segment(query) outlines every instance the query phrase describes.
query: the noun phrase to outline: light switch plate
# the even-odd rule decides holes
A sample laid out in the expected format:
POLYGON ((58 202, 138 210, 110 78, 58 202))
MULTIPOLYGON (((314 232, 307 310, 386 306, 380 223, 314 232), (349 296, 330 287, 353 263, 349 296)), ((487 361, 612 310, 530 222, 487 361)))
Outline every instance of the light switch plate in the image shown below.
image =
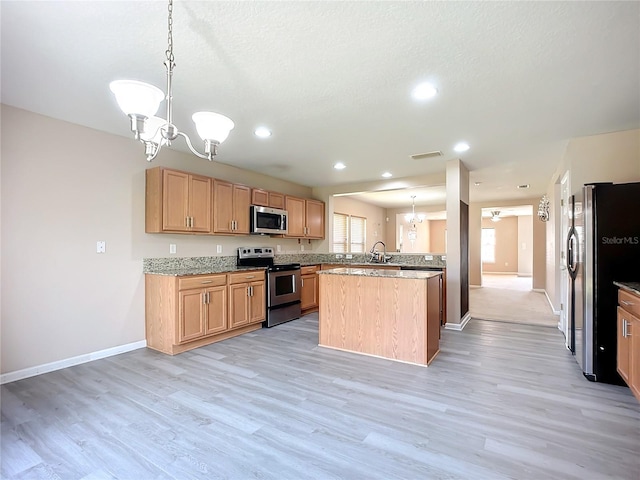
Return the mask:
POLYGON ((176 254, 177 250, 177 248, 176 244, 170 244, 169 253, 172 254, 176 254))
POLYGON ((216 252, 219 254, 223 252, 223 248, 222 245, 216 245, 216 252))

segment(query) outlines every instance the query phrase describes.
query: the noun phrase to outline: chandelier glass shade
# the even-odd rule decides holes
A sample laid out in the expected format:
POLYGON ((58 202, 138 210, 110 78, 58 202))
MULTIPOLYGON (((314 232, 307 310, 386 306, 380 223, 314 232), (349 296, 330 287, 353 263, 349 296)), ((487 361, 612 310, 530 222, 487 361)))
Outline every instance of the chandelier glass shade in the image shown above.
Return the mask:
POLYGON ((415 200, 416 196, 414 194, 412 197, 411 195, 412 201, 412 212, 405 215, 405 221, 410 224, 421 223, 425 220, 426 216, 424 214, 420 214, 416 215, 415 210, 415 200))
POLYGON ((500 221, 502 219, 498 216, 500 215, 500 211, 491 211, 491 221, 496 222, 500 221))
POLYGON ((113 93, 120 108, 131 119, 131 129, 136 140, 140 140, 145 146, 145 151, 148 161, 152 161, 158 154, 162 146, 168 145, 179 136, 183 137, 188 147, 193 154, 211 161, 217 153, 217 146, 226 140, 230 132, 235 127, 233 121, 224 115, 212 112, 196 112, 192 117, 199 135, 204 143, 204 154, 197 151, 193 146, 188 136, 173 124, 173 110, 172 77, 175 64, 173 50, 173 37, 172 26, 173 0, 169 0, 168 9, 168 44, 165 61, 167 90, 166 94, 161 90, 153 85, 135 80, 117 80, 110 83, 110 88, 113 93), (162 118, 155 116, 162 100, 166 100, 166 117, 162 118))

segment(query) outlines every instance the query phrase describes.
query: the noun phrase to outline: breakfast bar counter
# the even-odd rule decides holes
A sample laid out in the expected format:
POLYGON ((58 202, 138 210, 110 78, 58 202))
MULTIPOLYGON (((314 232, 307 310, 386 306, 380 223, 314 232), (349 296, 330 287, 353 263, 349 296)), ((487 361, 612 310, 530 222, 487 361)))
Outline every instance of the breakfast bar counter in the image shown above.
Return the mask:
POLYGON ((440 322, 440 272, 406 271, 363 268, 337 268, 319 271, 320 288, 319 299, 319 345, 331 348, 376 356, 419 365, 428 365, 439 352, 440 322))

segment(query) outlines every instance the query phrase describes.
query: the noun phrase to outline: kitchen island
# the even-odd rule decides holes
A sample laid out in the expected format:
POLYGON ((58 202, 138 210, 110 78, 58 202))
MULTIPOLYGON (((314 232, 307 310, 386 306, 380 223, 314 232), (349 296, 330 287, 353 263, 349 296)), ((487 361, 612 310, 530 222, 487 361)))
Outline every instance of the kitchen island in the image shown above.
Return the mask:
POLYGON ((327 347, 381 357, 414 364, 428 365, 439 352, 440 322, 440 272, 411 271, 355 268, 337 268, 319 271, 320 288, 319 297, 319 345, 327 347))

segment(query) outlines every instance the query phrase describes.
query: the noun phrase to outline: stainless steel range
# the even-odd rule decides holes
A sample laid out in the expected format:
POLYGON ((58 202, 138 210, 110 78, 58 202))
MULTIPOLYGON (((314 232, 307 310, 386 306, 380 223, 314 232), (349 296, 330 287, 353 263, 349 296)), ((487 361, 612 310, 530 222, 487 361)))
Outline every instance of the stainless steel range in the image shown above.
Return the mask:
POLYGON ((300 264, 296 263, 288 264, 274 264, 275 253, 271 247, 240 247, 237 251, 237 265, 249 267, 267 267, 266 278, 266 286, 267 317, 262 326, 271 327, 300 317, 301 313, 300 295, 302 282, 300 264))

